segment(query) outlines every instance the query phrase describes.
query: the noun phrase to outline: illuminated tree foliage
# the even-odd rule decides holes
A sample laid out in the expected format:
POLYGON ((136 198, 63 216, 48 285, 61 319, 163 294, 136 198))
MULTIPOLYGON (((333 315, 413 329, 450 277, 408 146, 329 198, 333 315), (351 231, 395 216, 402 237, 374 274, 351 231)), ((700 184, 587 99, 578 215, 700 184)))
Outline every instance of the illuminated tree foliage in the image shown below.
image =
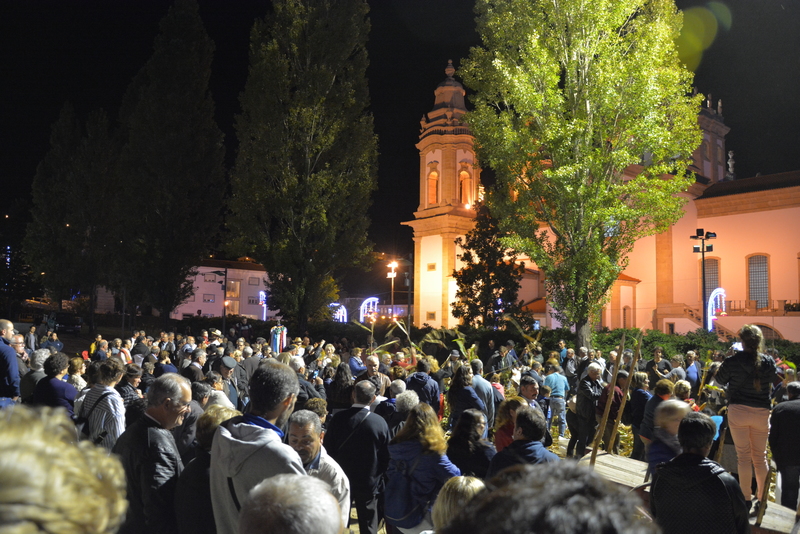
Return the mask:
POLYGON ((367 3, 362 0, 281 0, 273 2, 273 12, 252 28, 249 77, 241 98, 242 112, 235 121, 240 146, 232 177, 231 224, 239 249, 263 264, 270 276, 270 306, 304 330, 307 321, 327 306, 336 295, 335 278, 341 269, 365 263, 372 246, 366 239, 369 220, 366 215, 375 183, 377 151, 372 117, 366 110, 369 103, 365 71, 368 63, 365 45, 368 33, 367 3))
POLYGON ((498 179, 497 193, 491 197, 491 208, 509 237, 502 239, 506 245, 529 256, 547 274, 546 287, 558 319, 577 328, 578 342, 589 347, 591 326, 609 297, 609 290, 624 267, 636 239, 665 230, 679 218, 684 200, 677 195, 693 182, 685 172, 691 153, 701 140, 697 119, 701 95, 691 96, 692 75, 680 65, 673 40, 679 34, 682 18, 672 0, 477 0, 478 28, 484 46, 472 50, 463 72, 466 83, 476 91, 474 112, 467 118, 478 140, 480 160, 494 169, 498 179))
POLYGON ((488 328, 498 327, 503 323, 502 314, 518 315, 521 310, 521 304, 518 300, 520 281, 524 271, 524 264, 516 264, 516 255, 510 254, 507 258, 505 247, 501 245, 497 219, 493 218, 487 207, 483 205, 478 205, 475 227, 462 238, 458 238, 456 242, 464 251, 457 257, 465 263, 464 267, 453 274, 457 284, 456 301, 452 304, 453 316, 471 325, 481 325, 488 328))

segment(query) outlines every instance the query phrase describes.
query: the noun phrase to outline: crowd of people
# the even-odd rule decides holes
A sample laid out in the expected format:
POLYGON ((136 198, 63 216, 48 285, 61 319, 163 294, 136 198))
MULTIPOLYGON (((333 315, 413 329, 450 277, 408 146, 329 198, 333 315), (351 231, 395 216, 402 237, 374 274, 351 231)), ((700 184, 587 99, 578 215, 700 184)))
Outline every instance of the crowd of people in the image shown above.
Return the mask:
MULTIPOLYGON (((634 366, 632 351, 610 351, 608 355, 582 347, 571 349, 563 340, 547 354, 535 343, 516 350, 513 340, 496 347, 494 341, 468 355, 454 349, 443 361, 397 343, 392 351, 376 351, 374 342, 360 347, 343 338, 330 342, 298 336, 277 351, 265 338, 255 338, 246 323, 227 338, 214 328, 189 337, 161 331, 156 339, 138 330, 130 338, 107 340, 98 335, 84 354, 69 357, 47 336, 19 335, 10 321, 0 320, 0 402, 7 425, 0 429, 0 448, 10 448, 38 408, 45 416, 25 433, 55 431, 60 448, 99 451, 69 469, 98 469, 108 504, 102 528, 70 532, 177 533, 346 532, 354 506, 359 532, 376 534, 382 521, 388 531, 407 533, 438 532, 521 532, 657 532, 686 532, 687 521, 707 505, 721 512, 703 517, 709 532, 748 532, 748 508, 756 510, 766 482, 768 441, 782 478, 781 503, 796 508, 800 483, 800 455, 795 451, 800 424, 800 385, 774 352, 766 355, 760 330, 748 324, 741 332, 742 347, 704 367, 693 352, 665 359, 661 348, 634 366), (652 472, 651 510, 655 524, 637 512, 637 499, 611 487, 590 470, 559 457, 559 438, 566 440, 566 459, 581 459, 597 441, 618 455, 621 443, 614 422, 620 417, 634 435, 632 458, 649 462, 652 472), (694 503, 677 497, 690 486, 699 496, 694 503), (726 470, 713 460, 720 450, 727 453, 726 470), (725 435, 733 442, 725 452, 725 435), (755 474, 756 492, 748 483, 755 474), (672 511, 682 501, 682 514, 672 511)), ((0 525, 16 516, 6 512, 6 499, 0 498, 0 525)), ((62 453, 57 449, 50 452, 62 468, 62 453)))

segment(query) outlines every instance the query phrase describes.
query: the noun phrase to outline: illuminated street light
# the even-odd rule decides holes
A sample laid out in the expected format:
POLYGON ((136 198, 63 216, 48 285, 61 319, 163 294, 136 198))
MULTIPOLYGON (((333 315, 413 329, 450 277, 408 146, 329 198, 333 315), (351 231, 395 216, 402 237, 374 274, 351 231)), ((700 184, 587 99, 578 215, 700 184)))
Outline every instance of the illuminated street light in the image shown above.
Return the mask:
POLYGON ((713 329, 708 317, 706 287, 706 275, 705 252, 713 252, 713 244, 706 244, 706 240, 716 239, 716 232, 705 232, 704 229, 697 229, 695 235, 691 235, 689 239, 700 240, 702 244, 693 246, 693 253, 701 253, 702 285, 702 293, 703 328, 709 331, 713 329))
POLYGON ((387 278, 391 278, 391 316, 397 315, 394 308, 394 285, 395 279, 397 274, 395 270, 398 266, 398 263, 395 261, 393 261, 387 265, 392 270, 387 274, 387 278))

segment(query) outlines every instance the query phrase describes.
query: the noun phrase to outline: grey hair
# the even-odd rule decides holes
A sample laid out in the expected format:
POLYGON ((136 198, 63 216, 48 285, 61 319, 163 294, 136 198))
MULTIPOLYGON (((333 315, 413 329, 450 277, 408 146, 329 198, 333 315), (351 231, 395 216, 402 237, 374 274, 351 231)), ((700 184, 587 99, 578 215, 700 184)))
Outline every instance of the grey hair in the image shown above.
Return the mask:
POLYGON ((198 348, 199 349, 195 349, 192 353, 192 360, 195 361, 199 360, 202 357, 206 357, 207 355, 206 351, 198 348))
POLYGON ((480 359, 476 358, 470 362, 470 363, 472 370, 474 374, 482 374, 483 368, 483 363, 480 359))
POLYGON ((354 385, 354 391, 355 403, 360 404, 369 404, 375 396, 377 389, 373 383, 368 380, 364 380, 354 385))
POLYGON ((251 357, 253 353, 253 349, 250 347, 246 347, 242 350, 242 354, 245 358, 250 357, 251 357))
POLYGON ((188 379, 180 375, 173 373, 167 373, 157 378, 149 387, 147 393, 147 403, 148 407, 154 407, 162 404, 168 397, 175 405, 182 395, 182 385, 190 389, 192 388, 188 379))
POLYGON ((420 403, 418 395, 415 391, 411 390, 407 390, 397 396, 395 402, 397 411, 401 413, 406 413, 410 412, 412 408, 413 408, 420 403))
POLYGON ((242 507, 239 522, 239 534, 257 534, 273 532, 280 532, 284 534, 338 534, 341 530, 341 513, 337 500, 333 495, 329 484, 315 477, 295 474, 281 474, 266 479, 252 489, 242 507))
POLYGON ((315 434, 319 436, 322 430, 321 420, 317 414, 308 410, 300 410, 293 412, 289 419, 289 425, 293 424, 302 427, 309 425, 311 425, 315 434))
POLYGON ((366 358, 367 363, 371 361, 375 363, 380 363, 380 362, 379 358, 373 355, 371 355, 366 358))
POLYGON ((36 371, 42 370, 45 361, 51 356, 51 352, 48 348, 35 350, 30 356, 30 366, 31 370, 36 371))
POLYGON ((599 363, 593 362, 588 365, 587 370, 588 371, 595 370, 598 372, 602 372, 603 368, 599 363))
POLYGON ((289 366, 293 371, 297 372, 306 365, 304 359, 300 356, 295 356, 290 359, 289 366))
POLYGON ((588 354, 588 349, 585 347, 580 347, 579 352, 580 350, 581 354, 588 354))
POLYGON ((395 397, 406 391, 406 383, 402 380, 398 379, 391 382, 390 387, 391 394, 395 397))

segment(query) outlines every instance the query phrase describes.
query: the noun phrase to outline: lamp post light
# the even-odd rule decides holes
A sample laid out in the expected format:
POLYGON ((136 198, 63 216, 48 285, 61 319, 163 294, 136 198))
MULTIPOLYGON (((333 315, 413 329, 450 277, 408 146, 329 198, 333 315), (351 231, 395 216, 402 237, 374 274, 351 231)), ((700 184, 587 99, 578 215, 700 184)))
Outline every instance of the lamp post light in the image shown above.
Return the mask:
POLYGON ((228 302, 227 299, 227 281, 228 269, 226 266, 223 270, 209 271, 209 274, 213 274, 225 277, 222 284, 223 286, 223 307, 222 322, 222 326, 221 330, 223 335, 226 335, 226 319, 228 302))
POLYGON ((394 287, 395 279, 397 274, 396 269, 398 266, 398 261, 393 261, 387 265, 392 270, 387 274, 387 278, 391 278, 391 316, 394 317, 397 315, 394 308, 394 287))
POLYGON ((693 252, 701 254, 702 291, 702 300, 703 326, 706 330, 711 331, 712 327, 709 323, 707 305, 706 282, 706 275, 705 252, 713 252, 713 244, 706 244, 706 240, 716 239, 716 233, 708 231, 704 231, 704 229, 697 229, 695 235, 691 235, 689 239, 699 240, 702 244, 693 246, 693 252))

